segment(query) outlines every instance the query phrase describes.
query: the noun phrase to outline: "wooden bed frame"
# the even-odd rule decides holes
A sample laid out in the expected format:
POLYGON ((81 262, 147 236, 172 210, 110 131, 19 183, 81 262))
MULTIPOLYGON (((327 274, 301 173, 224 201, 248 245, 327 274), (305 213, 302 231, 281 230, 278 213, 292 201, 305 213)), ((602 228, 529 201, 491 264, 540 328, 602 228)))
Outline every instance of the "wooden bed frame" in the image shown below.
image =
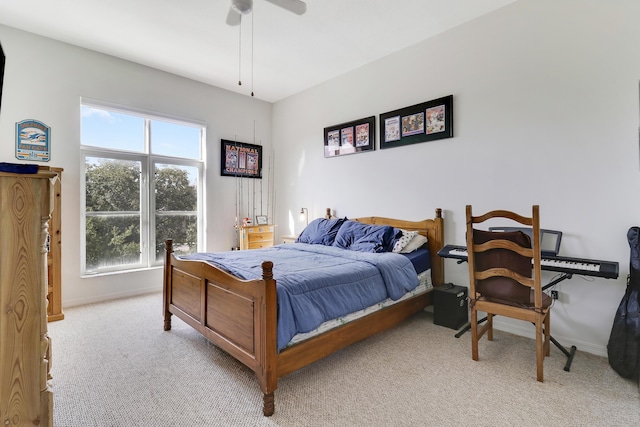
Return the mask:
MULTIPOLYGON (((254 371, 263 393, 263 414, 268 417, 274 413, 274 392, 279 378, 304 367, 340 349, 394 326, 431 304, 431 292, 423 293, 286 348, 277 353, 277 310, 276 283, 272 273, 273 263, 269 261, 262 262, 262 279, 248 281, 239 279, 203 261, 179 260, 173 254, 172 240, 167 240, 164 273, 164 331, 171 330, 171 317, 173 313, 198 331, 214 344, 254 371)), ((433 286, 441 286, 444 282, 444 263, 437 253, 444 246, 442 210, 436 209, 435 218, 416 222, 377 217, 357 218, 359 222, 370 224, 384 224, 408 230, 416 230, 427 237, 431 256, 431 273, 433 286)))

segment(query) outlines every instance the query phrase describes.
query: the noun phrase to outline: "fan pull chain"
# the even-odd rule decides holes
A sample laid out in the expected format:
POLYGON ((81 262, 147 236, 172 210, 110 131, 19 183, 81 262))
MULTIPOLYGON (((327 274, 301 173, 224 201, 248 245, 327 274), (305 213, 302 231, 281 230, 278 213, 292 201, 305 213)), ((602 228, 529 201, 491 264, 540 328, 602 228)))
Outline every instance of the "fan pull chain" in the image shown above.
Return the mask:
POLYGON ((242 58, 241 51, 242 41, 241 43, 242 37, 242 15, 240 14, 239 35, 239 76, 238 85, 240 86, 242 85, 241 78, 241 66, 242 58))
MULTIPOLYGON (((253 77, 254 65, 254 17, 255 11, 252 11, 252 16, 251 21, 252 19, 251 46, 251 96, 254 97, 253 87, 254 81, 253 77)), ((254 135, 254 139, 255 141, 255 137, 254 135)))

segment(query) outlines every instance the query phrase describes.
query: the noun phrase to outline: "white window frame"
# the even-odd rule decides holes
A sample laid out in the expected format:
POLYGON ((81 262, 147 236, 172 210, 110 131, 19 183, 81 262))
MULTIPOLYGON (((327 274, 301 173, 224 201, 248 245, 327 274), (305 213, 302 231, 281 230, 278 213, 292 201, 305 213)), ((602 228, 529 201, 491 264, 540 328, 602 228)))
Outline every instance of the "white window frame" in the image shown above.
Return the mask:
MULTIPOLYGON (((197 203, 197 251, 202 251, 204 246, 205 207, 205 168, 206 126, 202 123, 195 121, 164 116, 139 110, 126 108, 108 103, 83 99, 80 107, 94 107, 98 109, 107 110, 123 114, 139 116, 145 120, 144 143, 144 153, 135 151, 117 150, 85 145, 80 140, 81 157, 80 178, 81 254, 81 276, 94 276, 107 273, 118 273, 157 268, 161 267, 164 262, 155 260, 155 248, 150 245, 151 240, 155 241, 155 215, 156 211, 155 200, 151 195, 155 193, 155 180, 150 178, 157 164, 164 164, 194 167, 198 170, 197 203), (87 271, 86 264, 86 157, 98 157, 108 159, 135 161, 139 161, 141 165, 140 213, 141 217, 140 240, 141 258, 139 264, 133 264, 103 268, 87 271), (200 160, 150 154, 151 134, 150 129, 152 120, 159 120, 185 126, 200 128, 200 160)), ((182 214, 180 212, 166 212, 172 214, 182 214)), ((188 216, 193 213, 183 213, 188 216)))

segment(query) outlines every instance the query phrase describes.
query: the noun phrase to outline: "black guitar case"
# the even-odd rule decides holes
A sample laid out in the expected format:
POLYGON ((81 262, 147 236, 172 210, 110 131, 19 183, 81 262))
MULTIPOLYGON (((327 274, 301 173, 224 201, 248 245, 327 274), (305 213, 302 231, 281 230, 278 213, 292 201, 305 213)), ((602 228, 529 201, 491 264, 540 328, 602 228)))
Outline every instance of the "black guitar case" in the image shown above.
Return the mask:
POLYGON ((615 316, 607 348, 609 362, 613 369, 623 377, 636 379, 640 382, 640 227, 631 227, 627 235, 630 248, 630 273, 628 277, 626 290, 615 316))

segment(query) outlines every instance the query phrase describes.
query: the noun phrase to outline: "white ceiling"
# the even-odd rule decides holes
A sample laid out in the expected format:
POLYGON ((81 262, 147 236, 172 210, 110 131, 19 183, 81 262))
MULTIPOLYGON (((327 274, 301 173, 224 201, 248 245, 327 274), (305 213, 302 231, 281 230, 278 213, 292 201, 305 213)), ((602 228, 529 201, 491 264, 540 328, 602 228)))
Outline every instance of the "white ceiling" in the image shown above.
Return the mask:
POLYGON ((241 27, 231 27, 225 23, 231 0, 0 0, 0 23, 9 26, 132 61, 250 96, 253 87, 256 98, 271 102, 277 101, 511 3, 517 0, 306 0, 307 12, 300 17, 263 0, 254 0, 252 37, 252 14, 244 17, 241 27), (242 28, 242 47, 239 46, 239 28, 242 28), (242 86, 237 85, 241 75, 242 86))

